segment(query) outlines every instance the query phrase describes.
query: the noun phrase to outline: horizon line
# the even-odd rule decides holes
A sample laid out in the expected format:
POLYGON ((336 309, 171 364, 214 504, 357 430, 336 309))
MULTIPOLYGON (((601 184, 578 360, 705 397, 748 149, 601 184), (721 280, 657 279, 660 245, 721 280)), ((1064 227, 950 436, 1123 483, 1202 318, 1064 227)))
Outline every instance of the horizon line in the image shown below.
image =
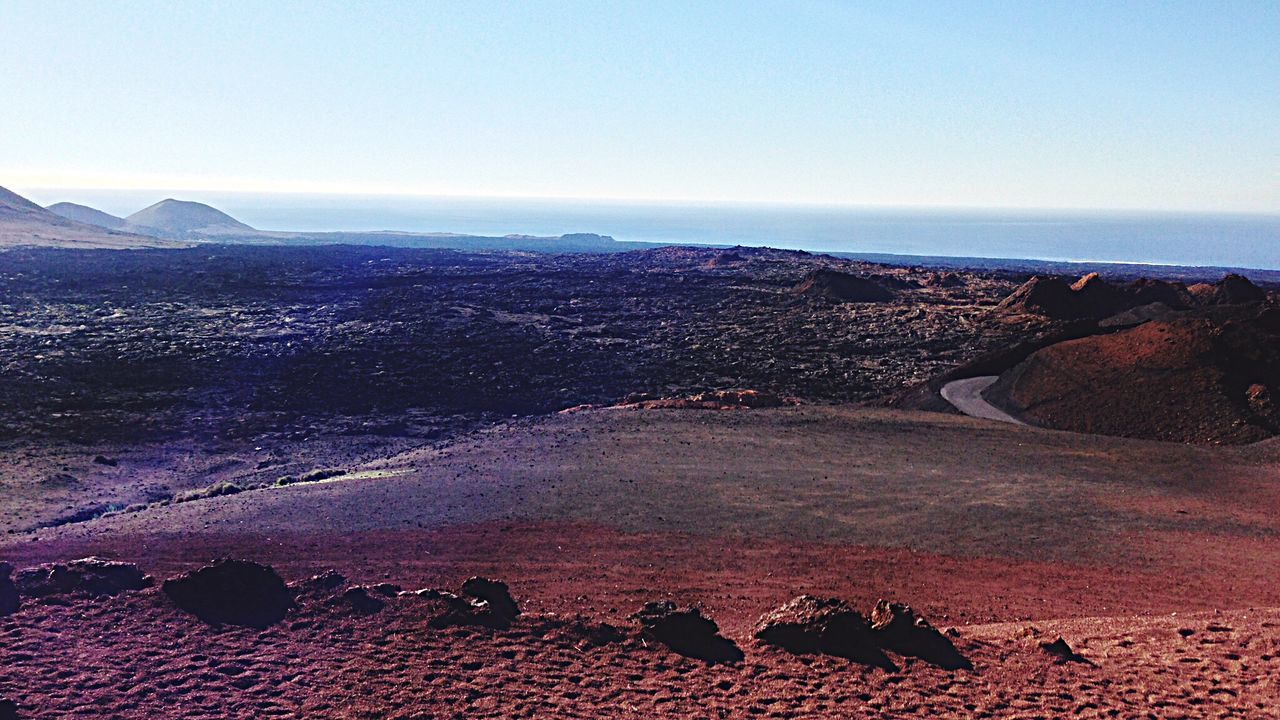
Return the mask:
POLYGON ((217 195, 318 197, 341 198, 384 198, 467 201, 520 201, 540 203, 568 202, 629 205, 670 205, 692 207, 761 207, 807 209, 886 211, 1065 213, 1199 215, 1280 218, 1280 210, 1167 208, 1124 206, 1109 207, 1068 205, 994 205, 974 203, 939 204, 917 203, 879 203, 762 199, 741 199, 646 196, 593 196, 571 195, 471 194, 402 189, 375 190, 297 189, 273 188, 248 189, 221 187, 53 185, 31 184, 21 188, 21 195, 36 192, 155 193, 159 202, 168 199, 201 201, 190 196, 183 198, 178 195, 197 193, 217 195))

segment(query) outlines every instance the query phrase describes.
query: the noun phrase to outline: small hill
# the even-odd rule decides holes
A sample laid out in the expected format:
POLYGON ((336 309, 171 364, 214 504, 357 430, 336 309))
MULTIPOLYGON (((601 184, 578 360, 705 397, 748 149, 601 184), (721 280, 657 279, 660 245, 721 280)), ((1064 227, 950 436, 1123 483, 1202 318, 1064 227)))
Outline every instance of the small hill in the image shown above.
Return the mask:
POLYGON ((1036 276, 1027 281, 995 307, 997 311, 1012 314, 1028 314, 1044 316, 1052 319, 1071 320, 1084 318, 1090 315, 1078 300, 1072 286, 1060 278, 1036 276))
POLYGON ((79 222, 115 230, 121 229, 127 224, 124 219, 87 206, 68 202, 61 202, 48 206, 46 209, 62 217, 79 222))
POLYGON ((15 247, 51 247, 97 249, 122 249, 178 247, 182 244, 142 235, 110 229, 73 220, 54 213, 7 189, 0 187, 0 248, 15 247))
POLYGON ((1280 414, 1273 400, 1280 391, 1280 310, 1241 306, 1229 311, 1208 309, 1154 319, 1132 329, 1063 342, 1039 350, 1004 375, 986 393, 986 398, 1027 421, 1046 427, 1089 433, 1196 443, 1247 443, 1269 438, 1280 432, 1280 414))
POLYGON ((811 272, 799 283, 791 289, 793 293, 810 297, 822 298, 839 302, 887 302, 895 299, 895 293, 872 280, 849 274, 827 269, 819 269, 811 272))
POLYGON ((241 233, 256 233, 255 229, 210 206, 196 202, 165 199, 125 218, 128 227, 154 231, 166 237, 177 237, 223 235, 241 233))
POLYGON ((1159 303, 1172 309, 1218 305, 1234 305, 1266 301, 1266 294, 1248 279, 1236 274, 1229 274, 1216 284, 1201 283, 1188 288, 1179 283, 1147 279, 1141 279, 1125 286, 1110 285, 1096 273, 1087 274, 1071 285, 1059 277, 1034 276, 997 305, 996 311, 1011 314, 1032 314, 1056 320, 1102 319, 1142 306, 1159 303))
POLYGON ((1266 293, 1246 278, 1232 272, 1215 284, 1199 283, 1188 288, 1188 292, 1198 305, 1228 305, 1261 302, 1266 301, 1266 293))

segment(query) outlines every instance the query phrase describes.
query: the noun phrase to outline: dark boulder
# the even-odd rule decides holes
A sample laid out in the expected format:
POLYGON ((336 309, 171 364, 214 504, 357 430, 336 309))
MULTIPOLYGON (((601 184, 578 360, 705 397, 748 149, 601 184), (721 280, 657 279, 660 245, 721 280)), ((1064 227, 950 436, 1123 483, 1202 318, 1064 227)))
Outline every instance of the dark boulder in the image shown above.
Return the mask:
POLYGON ((295 586, 299 594, 322 594, 331 592, 346 584, 346 577, 335 570, 330 569, 322 573, 298 582, 295 586))
POLYGON ((0 562, 0 616, 10 615, 20 607, 20 597, 11 577, 12 571, 12 565, 6 562, 0 562))
POLYGON ((1052 642, 1046 641, 1039 642, 1040 649, 1051 657, 1056 663, 1061 664, 1073 662, 1078 663, 1093 664, 1081 655, 1075 652, 1066 642, 1063 638, 1059 637, 1052 642))
POLYGON ((346 590, 336 598, 334 604, 350 608, 355 613, 359 615, 370 615, 378 612, 386 606, 386 601, 372 595, 364 586, 354 586, 346 590))
POLYGON ((520 613, 517 603, 512 597, 506 584, 502 582, 480 577, 471 577, 462 584, 461 591, 463 595, 485 602, 493 614, 509 622, 515 619, 520 613))
POLYGON ((148 587, 152 584, 151 578, 142 573, 136 565, 93 557, 62 563, 54 563, 21 570, 15 575, 14 583, 20 595, 36 598, 73 594, 80 594, 92 596, 107 596, 148 587))
POLYGON ((419 598, 443 604, 443 611, 431 618, 429 626, 435 628, 442 628, 458 626, 477 626, 495 629, 505 629, 510 627, 511 618, 497 614, 488 602, 475 598, 462 596, 443 590, 425 589, 406 594, 419 598))
POLYGON ((935 629, 922 617, 917 616, 907 604, 879 600, 871 613, 871 630, 876 642, 880 647, 905 656, 916 657, 945 669, 971 669, 972 665, 955 647, 947 637, 935 629))
POLYGON ((180 608, 211 624, 229 624, 263 629, 281 620, 295 604, 293 596, 279 575, 270 567, 249 561, 224 559, 212 564, 165 581, 161 589, 180 608))
POLYGON ((825 653, 889 668, 891 663, 874 642, 866 619, 843 600, 818 598, 810 595, 801 595, 761 617, 754 634, 759 641, 798 654, 825 653))
POLYGON ((640 623, 646 635, 682 655, 711 662, 728 662, 741 660, 744 656, 740 649, 729 640, 720 636, 718 626, 713 620, 702 615, 700 610, 695 607, 680 609, 672 601, 650 601, 630 617, 640 623))

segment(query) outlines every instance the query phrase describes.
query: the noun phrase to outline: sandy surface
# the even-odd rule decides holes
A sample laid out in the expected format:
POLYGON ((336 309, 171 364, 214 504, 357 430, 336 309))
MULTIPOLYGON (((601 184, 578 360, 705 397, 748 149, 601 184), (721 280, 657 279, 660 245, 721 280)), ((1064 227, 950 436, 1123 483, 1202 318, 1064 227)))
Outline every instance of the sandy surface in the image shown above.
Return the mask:
POLYGON ((828 656, 794 656, 725 632, 744 653, 742 661, 714 664, 683 657, 621 625, 606 638, 598 619, 527 613, 508 630, 430 629, 422 601, 397 597, 373 615, 361 616, 342 606, 310 601, 284 622, 264 631, 208 627, 172 608, 156 590, 97 600, 28 608, 0 622, 0 660, 6 668, 0 690, 33 718, 153 717, 224 718, 280 717, 389 718, 480 717, 484 718, 825 717, 1139 717, 1182 718, 1275 717, 1280 679, 1280 611, 1264 610, 983 625, 960 628, 951 639, 974 669, 949 671, 915 658, 892 655, 892 671, 828 656), (1062 636, 1082 659, 1062 664, 1039 646, 1062 636))
POLYGON ((1200 447, 1055 432, 964 417, 888 410, 814 406, 751 411, 592 410, 503 424, 442 448, 421 447, 354 468, 364 475, 165 506, 8 537, 0 553, 18 566, 94 554, 130 560, 162 578, 225 554, 265 561, 293 580, 333 567, 358 581, 450 588, 474 573, 505 579, 533 616, 509 631, 430 631, 412 608, 391 607, 381 616, 287 623, 264 632, 210 629, 172 609, 154 592, 65 605, 29 606, 1 623, 0 663, 14 669, 0 689, 37 717, 91 716, 105 707, 120 716, 544 717, 741 717, 1057 717, 1272 717, 1280 639, 1275 611, 1280 604, 1278 445, 1200 447), (864 608, 883 596, 909 602, 939 626, 959 626, 957 645, 975 664, 975 672, 947 671, 908 659, 893 674, 830 658, 796 658, 756 647, 749 635, 758 615, 801 592, 842 597, 864 608), (630 627, 625 615, 657 597, 699 603, 748 654, 740 664, 708 666, 632 640, 584 650, 578 630, 545 627, 547 613, 630 627), (1037 647, 1040 637, 1060 634, 1095 664, 1058 665, 1037 647))

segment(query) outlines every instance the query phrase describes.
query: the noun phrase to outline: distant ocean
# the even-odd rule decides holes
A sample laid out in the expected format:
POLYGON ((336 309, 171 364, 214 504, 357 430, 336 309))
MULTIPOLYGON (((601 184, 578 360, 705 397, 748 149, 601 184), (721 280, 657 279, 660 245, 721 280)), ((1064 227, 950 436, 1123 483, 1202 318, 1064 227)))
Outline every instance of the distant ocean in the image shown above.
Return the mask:
MULTIPOLYGON (((577 232, 598 233, 626 241, 692 244, 737 244, 836 252, 1114 262, 1280 269, 1280 215, 1243 215, 1121 212, 873 209, 832 207, 446 198, 200 193, 179 193, 175 197, 208 203, 261 230, 333 231, 391 230, 496 235, 514 234, 555 235, 577 232)), ((44 203, 72 199, 122 216, 162 198, 161 194, 130 191, 71 191, 54 197, 50 190, 36 195, 44 203)))

